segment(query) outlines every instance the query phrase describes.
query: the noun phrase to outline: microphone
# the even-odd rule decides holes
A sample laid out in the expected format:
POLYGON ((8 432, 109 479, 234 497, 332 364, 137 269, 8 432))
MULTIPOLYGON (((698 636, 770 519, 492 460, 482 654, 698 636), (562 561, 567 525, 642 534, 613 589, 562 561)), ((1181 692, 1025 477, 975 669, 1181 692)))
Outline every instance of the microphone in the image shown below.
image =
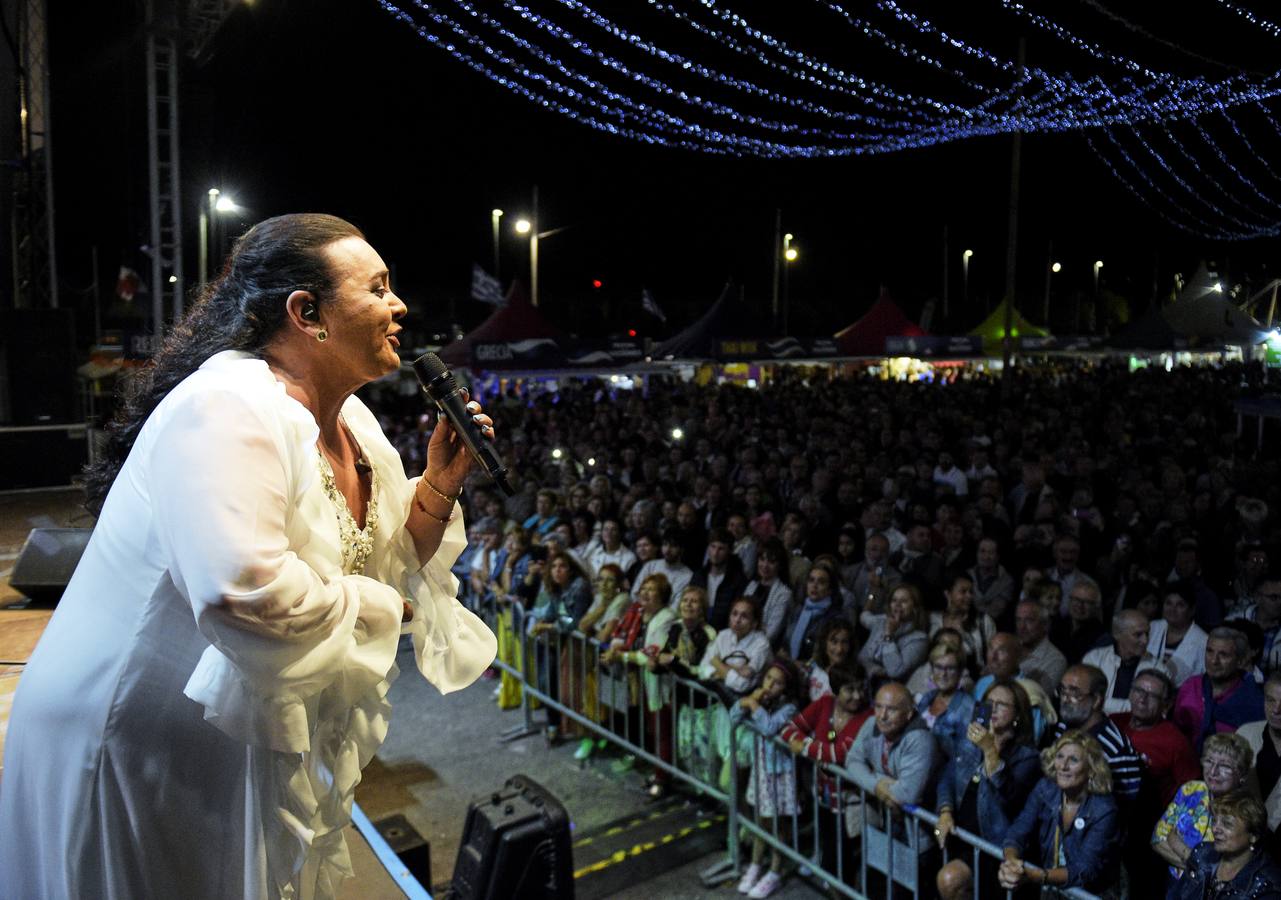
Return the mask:
POLYGON ((447 418, 468 451, 506 495, 511 496, 516 492, 507 479, 507 468, 494 451, 466 410, 460 389, 453 375, 437 354, 429 352, 413 361, 412 365, 423 391, 436 405, 441 415, 447 418))

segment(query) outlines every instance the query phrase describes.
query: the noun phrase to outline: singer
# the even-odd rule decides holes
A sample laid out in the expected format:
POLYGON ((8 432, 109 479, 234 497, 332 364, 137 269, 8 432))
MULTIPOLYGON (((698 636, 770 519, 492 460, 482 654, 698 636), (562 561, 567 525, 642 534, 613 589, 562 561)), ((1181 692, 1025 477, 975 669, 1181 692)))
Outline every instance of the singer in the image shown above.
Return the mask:
MULTIPOLYGON (((102 510, 89 546, 20 681, 11 716, 0 797, 0 898, 328 898, 351 872, 343 834, 360 774, 386 735, 390 710, 386 697, 402 628, 412 635, 417 667, 443 693, 471 684, 495 657, 496 639, 482 622, 458 603, 450 568, 466 541, 457 498, 472 462, 448 421, 434 428, 422 478, 406 479, 398 456, 354 390, 397 369, 399 321, 407 309, 389 286, 387 266, 354 226, 333 216, 308 214, 267 219, 240 237, 221 273, 134 381, 103 458, 90 473, 89 503, 102 510)), ((466 408, 486 439, 494 436, 491 420, 472 402, 466 408)))

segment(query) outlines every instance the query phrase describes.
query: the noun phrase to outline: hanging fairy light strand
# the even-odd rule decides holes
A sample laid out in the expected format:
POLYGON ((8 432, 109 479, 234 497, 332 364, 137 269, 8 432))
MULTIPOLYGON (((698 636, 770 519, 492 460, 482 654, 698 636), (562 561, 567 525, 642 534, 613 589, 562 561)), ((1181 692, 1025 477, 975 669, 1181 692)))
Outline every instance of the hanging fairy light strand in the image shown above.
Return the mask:
MULTIPOLYGON (((819 0, 826 9, 894 53, 915 60, 950 79, 959 93, 972 94, 966 102, 899 90, 822 59, 752 25, 749 19, 711 0, 690 0, 711 22, 701 21, 669 0, 648 0, 646 9, 691 28, 719 46, 754 62, 761 74, 774 73, 796 82, 795 90, 743 74, 730 75, 623 26, 580 0, 547 0, 547 4, 588 23, 599 36, 594 40, 533 9, 532 3, 504 0, 501 11, 521 26, 521 32, 470 0, 454 0, 452 13, 442 4, 416 0, 416 13, 380 0, 380 6, 427 41, 507 90, 591 128, 628 139, 710 153, 771 158, 835 157, 888 152, 1013 131, 1056 132, 1089 127, 1165 123, 1257 103, 1281 93, 1281 73, 1253 80, 1240 74, 1220 79, 1175 76, 1130 62, 1062 29, 1056 32, 1100 60, 1123 67, 1126 73, 1110 84, 1097 74, 1083 80, 1035 68, 1023 70, 978 45, 967 42, 891 0, 875 0, 874 7, 941 49, 933 54, 895 37, 831 0, 819 0), (629 49, 631 60, 607 48, 629 49)), ((1015 0, 1000 0, 1004 8, 1024 10, 1015 0)))
POLYGON ((1251 11, 1226 0, 1214 0, 1223 8, 1237 15, 1274 37, 1281 37, 1281 26, 1264 19, 1251 11))
MULTIPOLYGON (((1260 231, 1236 231, 1207 220, 1162 189, 1116 138, 1109 129, 1101 129, 1097 133, 1102 135, 1127 164, 1128 170, 1133 171, 1151 194, 1159 197, 1177 212, 1181 218, 1162 212, 1162 216, 1181 229, 1215 240, 1240 240, 1258 237, 1270 233, 1267 229, 1260 231), (1201 226, 1200 232, 1189 223, 1195 223, 1201 226)), ((1087 132, 1085 136, 1090 147, 1112 172, 1114 176, 1136 196, 1151 208, 1157 209, 1118 168, 1109 158, 1098 149, 1091 133, 1087 132)))
POLYGON ((1241 171, 1240 167, 1233 162, 1219 143, 1206 130, 1200 122, 1193 121, 1191 125, 1208 149, 1218 158, 1221 163, 1247 191, 1249 195, 1265 202, 1272 207, 1272 211, 1259 214, 1272 220, 1276 219, 1281 209, 1281 203, 1241 171))

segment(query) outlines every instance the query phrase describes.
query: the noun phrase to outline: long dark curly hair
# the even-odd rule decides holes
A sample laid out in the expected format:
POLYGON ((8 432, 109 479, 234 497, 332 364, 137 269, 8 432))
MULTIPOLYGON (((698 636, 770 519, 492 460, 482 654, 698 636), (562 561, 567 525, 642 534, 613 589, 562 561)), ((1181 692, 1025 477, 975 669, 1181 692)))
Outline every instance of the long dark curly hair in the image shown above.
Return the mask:
POLYGON ((174 387, 216 353, 232 349, 260 356, 285 322, 287 296, 297 289, 311 292, 322 305, 331 296, 335 284, 322 248, 344 238, 364 236, 353 224, 327 214, 289 214, 268 219, 252 227, 238 239, 219 276, 209 284, 181 321, 177 323, 150 364, 135 373, 123 383, 121 408, 106 430, 106 443, 98 459, 86 469, 86 508, 95 515, 99 514, 109 490, 149 415, 174 387))

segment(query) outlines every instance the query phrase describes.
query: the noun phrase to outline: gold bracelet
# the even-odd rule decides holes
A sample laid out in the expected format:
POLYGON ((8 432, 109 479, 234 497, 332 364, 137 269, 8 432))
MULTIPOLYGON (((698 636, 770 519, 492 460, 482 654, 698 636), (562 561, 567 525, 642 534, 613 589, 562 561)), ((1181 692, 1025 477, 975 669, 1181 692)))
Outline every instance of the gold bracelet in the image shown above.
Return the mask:
POLYGON ((442 518, 429 512, 418 495, 417 491, 414 492, 414 504, 421 513, 434 521, 438 522, 443 525, 447 525, 454 520, 455 516, 452 508, 448 518, 442 518))
POLYGON ((451 505, 457 502, 458 496, 451 497, 442 492, 431 483, 424 475, 419 480, 428 487, 431 491, 451 505))

